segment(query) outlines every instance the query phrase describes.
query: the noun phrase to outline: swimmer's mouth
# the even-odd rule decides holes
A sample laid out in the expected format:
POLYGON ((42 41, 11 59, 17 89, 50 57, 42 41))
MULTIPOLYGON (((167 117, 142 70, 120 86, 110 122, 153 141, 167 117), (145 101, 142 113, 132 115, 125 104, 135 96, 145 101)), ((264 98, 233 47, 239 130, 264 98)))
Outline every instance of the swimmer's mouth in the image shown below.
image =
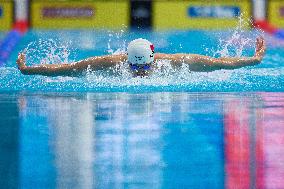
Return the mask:
POLYGON ((136 71, 141 70, 150 70, 151 66, 150 64, 141 64, 143 65, 139 64, 129 64, 129 65, 131 69, 136 71))

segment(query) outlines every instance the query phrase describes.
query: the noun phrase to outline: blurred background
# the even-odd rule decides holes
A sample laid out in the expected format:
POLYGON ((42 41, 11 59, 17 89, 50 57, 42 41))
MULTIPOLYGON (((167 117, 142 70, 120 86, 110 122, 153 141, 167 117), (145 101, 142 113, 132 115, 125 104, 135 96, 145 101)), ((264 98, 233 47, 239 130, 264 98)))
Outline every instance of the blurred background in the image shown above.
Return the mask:
POLYGON ((282 1, 276 0, 267 1, 263 0, 187 0, 180 1, 172 0, 82 0, 63 0, 59 1, 51 0, 0 0, 0 22, 2 31, 7 31, 16 26, 19 27, 21 21, 22 26, 34 29, 102 29, 100 28, 112 29, 130 28, 141 29, 221 29, 233 27, 237 24, 237 17, 241 15, 245 18, 252 18, 256 21, 266 21, 277 27, 282 27, 284 22, 283 19, 284 10, 282 1))
POLYGON ((8 31, 14 28, 25 30, 29 28, 34 29, 107 29, 115 30, 122 29, 153 29, 157 30, 174 29, 221 29, 235 27, 237 23, 237 17, 242 15, 244 19, 251 18, 256 22, 266 21, 273 26, 280 28, 284 26, 284 11, 283 2, 279 0, 183 0, 181 1, 173 0, 83 0, 26 0, 0 0, 0 15, 1 31, 8 31))

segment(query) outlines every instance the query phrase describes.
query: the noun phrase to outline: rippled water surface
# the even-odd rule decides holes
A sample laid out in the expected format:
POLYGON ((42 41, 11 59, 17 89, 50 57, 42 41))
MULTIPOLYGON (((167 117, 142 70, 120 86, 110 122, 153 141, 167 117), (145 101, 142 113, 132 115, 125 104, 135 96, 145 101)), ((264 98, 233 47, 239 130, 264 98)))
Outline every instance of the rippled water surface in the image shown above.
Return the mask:
POLYGON ((10 94, 0 94, 0 110, 3 116, 0 117, 0 144, 1 148, 0 182, 2 187, 9 188, 241 188, 284 188, 283 176, 284 170, 283 149, 284 133, 284 93, 145 93, 141 94, 129 93, 12 93, 10 94))

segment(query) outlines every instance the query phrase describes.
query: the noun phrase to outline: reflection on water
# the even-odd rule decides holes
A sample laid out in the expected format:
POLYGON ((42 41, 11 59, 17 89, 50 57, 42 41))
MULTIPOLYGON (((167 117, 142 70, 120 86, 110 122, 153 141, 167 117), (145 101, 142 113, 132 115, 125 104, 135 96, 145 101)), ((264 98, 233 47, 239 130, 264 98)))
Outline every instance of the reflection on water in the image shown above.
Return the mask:
POLYGON ((46 99, 46 108, 49 113, 48 123, 52 126, 51 128, 53 135, 52 142, 54 147, 55 165, 57 169, 57 177, 56 182, 57 188, 90 188, 93 184, 93 170, 92 172, 93 165, 94 151, 93 147, 95 137, 93 131, 93 116, 92 118, 93 110, 90 101, 87 100, 64 98, 59 97, 57 98, 46 99))
MULTIPOLYGON (((245 93, 241 94, 229 93, 149 93, 141 94, 119 93, 106 93, 38 94, 31 93, 27 94, 17 94, 17 112, 14 116, 19 116, 20 136, 20 149, 14 148, 14 153, 5 153, 9 157, 19 153, 20 188, 284 188, 284 161, 283 157, 284 153, 283 143, 284 139, 284 93, 245 93)), ((12 140, 18 140, 15 136, 12 140)))

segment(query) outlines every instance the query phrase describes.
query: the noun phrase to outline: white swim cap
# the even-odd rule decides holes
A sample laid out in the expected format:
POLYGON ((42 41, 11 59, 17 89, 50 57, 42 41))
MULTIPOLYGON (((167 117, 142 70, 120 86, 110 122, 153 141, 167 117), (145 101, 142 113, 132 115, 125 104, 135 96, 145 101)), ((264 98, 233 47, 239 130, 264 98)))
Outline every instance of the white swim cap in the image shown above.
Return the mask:
POLYGON ((140 39, 136 39, 130 42, 127 49, 128 58, 128 62, 132 64, 148 64, 153 62, 154 60, 154 46, 152 43, 145 39, 139 38, 140 39))

